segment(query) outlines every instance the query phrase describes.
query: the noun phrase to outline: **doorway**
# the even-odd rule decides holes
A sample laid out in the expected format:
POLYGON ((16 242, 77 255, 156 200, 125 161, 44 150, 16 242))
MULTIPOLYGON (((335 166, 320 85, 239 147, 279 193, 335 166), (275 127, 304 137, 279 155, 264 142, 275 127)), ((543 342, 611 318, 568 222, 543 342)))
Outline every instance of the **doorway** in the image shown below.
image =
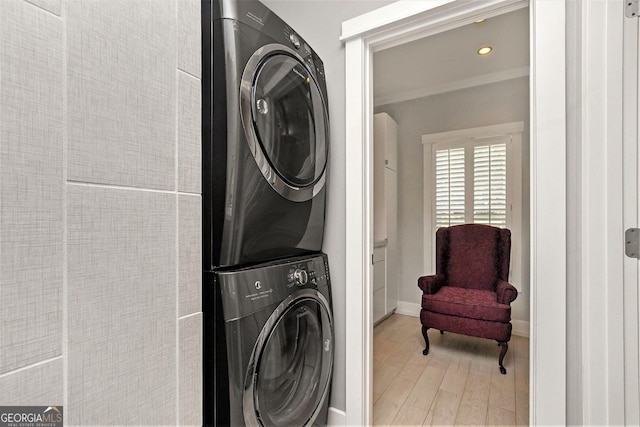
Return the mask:
MULTIPOLYGON (((492 17, 523 7, 527 2, 496 1, 482 2, 444 1, 434 2, 400 2, 343 23, 343 36, 346 54, 347 142, 346 152, 350 163, 346 172, 347 184, 347 321, 347 385, 346 424, 371 424, 371 374, 372 360, 371 299, 372 205, 371 194, 372 176, 371 119, 373 111, 371 88, 373 54, 376 50, 435 34, 470 23, 482 17, 492 17)), ((564 321, 566 309, 565 284, 552 279, 565 276, 566 225, 555 220, 564 217, 566 211, 565 156, 564 44, 565 30, 565 2, 532 2, 531 7, 531 100, 531 272, 531 341, 530 422, 540 424, 564 423, 565 417, 564 402, 552 397, 564 392, 566 335, 564 321), (537 316, 541 301, 545 301, 546 309, 544 318, 537 316), (554 310, 548 310, 550 301, 554 310)))
MULTIPOLYGON (((399 288, 394 302, 387 301, 387 307, 397 307, 395 316, 375 326, 373 342, 373 422, 378 423, 407 421, 406 416, 414 423, 422 424, 421 417, 440 423, 484 424, 488 420, 513 420, 512 424, 528 424, 529 246, 529 11, 525 3, 522 8, 373 53, 374 154, 374 246, 380 239, 379 182, 382 178, 378 164, 380 142, 397 141, 397 159, 391 172, 397 176, 397 258, 390 257, 387 244, 386 270, 387 296, 392 282, 399 288), (510 282, 519 289, 518 298, 512 303, 511 320, 513 327, 512 348, 528 349, 507 354, 510 365, 517 360, 518 372, 509 369, 506 378, 492 378, 493 370, 497 371, 497 348, 486 342, 486 356, 474 360, 479 344, 477 339, 464 340, 449 334, 439 337, 443 350, 453 343, 461 348, 452 357, 461 362, 454 366, 434 359, 433 366, 420 358, 422 342, 418 318, 422 292, 416 287, 417 277, 434 273, 435 233, 437 227, 476 222, 510 229, 512 235, 510 282), (397 124, 394 139, 379 130, 380 115, 397 124), (454 181, 455 192, 437 186, 435 177, 443 174, 442 168, 447 168, 447 176, 454 181), (491 174, 486 176, 487 153, 484 148, 491 148, 491 174), (490 45, 491 53, 482 55, 477 50, 490 45), (455 376, 458 386, 453 391, 449 384, 455 376), (438 160, 443 152, 453 163, 438 160), (475 411, 467 410, 472 399, 475 411), (409 330, 398 330, 397 324, 409 330)), ((380 319, 377 287, 379 272, 374 264, 373 322, 380 319)), ((388 240, 390 246, 395 233, 387 231, 388 240)))

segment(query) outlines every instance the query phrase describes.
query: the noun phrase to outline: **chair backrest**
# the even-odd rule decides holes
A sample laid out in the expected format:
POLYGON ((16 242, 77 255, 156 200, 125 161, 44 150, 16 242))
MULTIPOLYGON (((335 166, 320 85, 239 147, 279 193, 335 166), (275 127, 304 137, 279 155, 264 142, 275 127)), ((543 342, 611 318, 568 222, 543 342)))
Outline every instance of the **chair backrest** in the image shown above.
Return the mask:
POLYGON ((459 287, 495 291, 498 280, 508 281, 510 257, 511 235, 510 230, 479 224, 466 224, 441 228, 436 231, 436 273, 445 276, 447 285, 459 287))

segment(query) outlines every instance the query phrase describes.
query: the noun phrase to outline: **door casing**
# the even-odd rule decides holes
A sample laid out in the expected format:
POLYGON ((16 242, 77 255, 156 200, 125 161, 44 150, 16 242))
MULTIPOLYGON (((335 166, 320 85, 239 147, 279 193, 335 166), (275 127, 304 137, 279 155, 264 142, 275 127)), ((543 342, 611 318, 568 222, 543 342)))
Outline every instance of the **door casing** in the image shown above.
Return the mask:
MULTIPOLYGON (((623 135, 623 219, 623 229, 640 227, 639 217, 640 209, 640 185, 638 174, 640 170, 639 127, 638 115, 640 111, 640 72, 639 68, 640 54, 640 35, 638 18, 620 18, 624 20, 622 27, 623 49, 622 53, 623 77, 622 83, 623 135)), ((624 344, 624 423, 628 425, 640 425, 640 353, 639 349, 640 333, 639 314, 640 304, 639 297, 640 281, 638 260, 625 257, 623 264, 623 308, 624 316, 623 338, 624 344)))
POLYGON ((345 43, 346 87, 346 156, 348 160, 346 174, 346 405, 345 424, 370 425, 372 418, 372 332, 371 269, 370 258, 373 247, 372 219, 373 143, 372 53, 376 51, 455 28, 483 17, 491 17, 530 5, 530 38, 531 244, 530 424, 564 424, 566 420, 566 228, 566 145, 565 53, 566 0, 548 1, 491 0, 480 2, 436 0, 431 1, 400 1, 343 23, 341 38, 345 43))

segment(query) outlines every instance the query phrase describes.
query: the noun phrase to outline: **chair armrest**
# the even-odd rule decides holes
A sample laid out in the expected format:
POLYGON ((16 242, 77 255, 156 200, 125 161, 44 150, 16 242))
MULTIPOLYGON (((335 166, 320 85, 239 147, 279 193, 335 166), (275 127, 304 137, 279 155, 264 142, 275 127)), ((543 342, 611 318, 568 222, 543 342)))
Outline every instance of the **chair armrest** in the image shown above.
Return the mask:
POLYGON ((497 302, 501 304, 509 304, 516 299, 518 294, 517 290, 514 286, 509 283, 505 281, 498 281, 496 289, 497 298, 497 302))
POLYGON ((444 283, 444 276, 440 275, 430 275, 428 276, 423 276, 418 279, 418 287, 422 290, 424 294, 435 294, 441 288, 444 283))

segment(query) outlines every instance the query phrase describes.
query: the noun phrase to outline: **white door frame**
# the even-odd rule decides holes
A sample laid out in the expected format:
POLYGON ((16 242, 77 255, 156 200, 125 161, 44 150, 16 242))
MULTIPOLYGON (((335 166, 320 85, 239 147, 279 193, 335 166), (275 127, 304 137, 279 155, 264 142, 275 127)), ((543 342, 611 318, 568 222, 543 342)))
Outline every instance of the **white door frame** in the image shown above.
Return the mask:
MULTIPOLYGON (((640 184, 638 176, 640 169, 640 152, 638 145, 640 132, 638 120, 640 109, 640 32, 637 18, 623 18, 623 94, 623 169, 625 173, 623 180, 624 229, 640 227, 639 219, 640 207, 640 184)), ((629 425, 640 425, 640 380, 639 327, 639 297, 640 281, 638 260, 624 257, 624 294, 623 310, 625 314, 624 321, 624 377, 625 395, 624 424, 629 425)))
MULTIPOLYGON (((531 251, 530 420, 532 424, 564 424, 566 420, 566 173, 565 62, 566 0, 531 0, 530 5, 530 57, 531 227, 531 251)), ((523 7, 523 2, 515 0, 458 1, 450 0, 399 1, 343 23, 342 38, 345 44, 346 84, 346 190, 346 425, 371 425, 372 360, 371 254, 373 249, 372 216, 373 151, 372 134, 373 109, 372 88, 372 53, 376 51, 460 26, 482 17, 490 17, 523 7)))

